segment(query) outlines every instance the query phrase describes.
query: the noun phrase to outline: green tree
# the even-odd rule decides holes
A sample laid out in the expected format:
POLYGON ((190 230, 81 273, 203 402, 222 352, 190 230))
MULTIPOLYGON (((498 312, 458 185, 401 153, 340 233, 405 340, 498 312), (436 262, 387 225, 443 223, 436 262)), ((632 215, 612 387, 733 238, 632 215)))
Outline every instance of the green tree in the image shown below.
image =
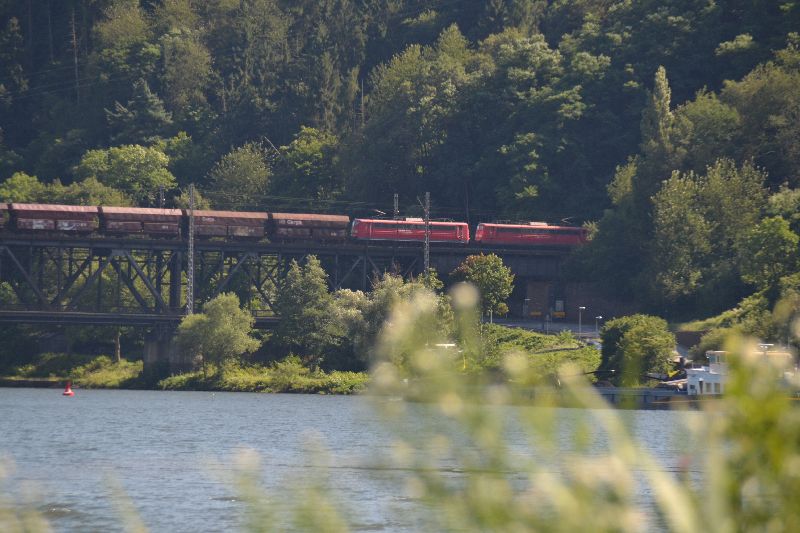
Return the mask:
POLYGON ((502 316, 508 312, 508 306, 504 303, 513 290, 514 276, 509 268, 504 265, 501 258, 494 254, 485 255, 481 254, 468 256, 451 274, 454 279, 470 283, 476 286, 480 295, 480 304, 482 313, 486 314, 491 312, 502 316))
POLYGON ((33 203, 58 203, 72 205, 98 205, 129 206, 133 203, 125 194, 111 187, 102 184, 93 177, 65 186, 57 179, 50 183, 42 183, 35 176, 31 176, 24 173, 16 173, 0 185, 0 199, 4 202, 33 203))
POLYGON ((676 172, 653 198, 654 208, 653 216, 654 232, 653 247, 650 258, 651 264, 651 271, 654 275, 657 295, 672 302, 681 297, 694 294, 703 282, 709 255, 712 249, 711 238, 711 226, 700 203, 700 185, 693 175, 683 176, 676 172))
POLYGON ((343 185, 340 175, 336 168, 337 160, 338 138, 333 134, 313 128, 303 126, 289 145, 281 147, 285 164, 277 169, 274 182, 270 184, 270 188, 286 196, 327 200, 335 198, 341 194, 343 185))
POLYGON ((264 150, 256 144, 248 143, 230 152, 214 165, 209 174, 213 189, 209 192, 218 208, 234 209, 251 208, 261 205, 269 183, 271 172, 267 164, 264 150))
POLYGON ((219 365, 256 350, 260 345, 259 341, 250 336, 254 322, 253 316, 246 310, 240 308, 238 296, 231 293, 224 293, 205 303, 202 313, 197 313, 184 317, 177 331, 176 340, 179 348, 186 357, 199 358, 205 375, 207 363, 219 365))
POLYGON ((145 11, 137 0, 117 0, 99 7, 103 11, 94 13, 99 19, 93 27, 94 44, 90 59, 90 72, 100 83, 93 95, 107 101, 109 105, 115 101, 127 101, 131 93, 131 80, 148 80, 156 70, 161 54, 160 48, 152 42, 153 34, 145 11))
POLYGON ((683 124, 682 131, 686 133, 685 138, 678 140, 686 149, 686 167, 699 173, 704 171, 706 167, 714 164, 716 160, 722 157, 735 158, 741 124, 741 117, 738 111, 732 106, 721 101, 716 94, 703 90, 696 94, 694 99, 682 105, 675 110, 675 121, 683 124))
POLYGON ((124 105, 116 101, 113 110, 105 110, 107 120, 112 131, 112 143, 117 144, 135 144, 150 145, 168 134, 172 124, 172 116, 165 108, 161 99, 150 88, 145 80, 141 79, 133 83, 133 97, 124 105))
POLYGON ((617 385, 628 386, 635 386, 641 383, 645 373, 666 373, 671 369, 673 352, 675 345, 675 337, 668 329, 667 322, 659 317, 637 314, 608 321, 600 332, 603 345, 599 370, 611 376, 611 380, 617 385))
POLYGON ((671 109, 671 90, 667 79, 666 70, 660 66, 655 75, 654 88, 648 95, 647 103, 643 111, 640 129, 642 138, 640 149, 641 157, 636 178, 632 184, 637 207, 647 213, 651 208, 650 199, 658 190, 662 181, 668 178, 673 170, 680 170, 685 152, 677 140, 683 137, 677 130, 675 117, 671 109))
MULTIPOLYGON (((189 209, 191 206, 189 191, 188 189, 181 189, 180 194, 174 198, 174 204, 176 208, 185 209, 189 209)), ((196 186, 194 189, 194 209, 206 210, 212 208, 211 202, 207 198, 203 197, 196 186)))
POLYGON ((81 181, 71 183, 70 185, 64 186, 56 179, 48 188, 49 201, 53 203, 63 203, 73 205, 103 205, 124 207, 133 205, 131 198, 118 190, 103 184, 92 176, 81 181))
POLYGON ((745 234, 741 247, 741 264, 742 280, 760 289, 764 289, 777 286, 777 282, 785 275, 796 272, 798 268, 798 262, 800 237, 790 229, 789 222, 780 217, 770 217, 763 220, 745 234))
POLYGON ((320 364, 326 352, 337 344, 338 338, 332 319, 332 297, 328 290, 327 276, 316 256, 310 256, 303 266, 293 260, 289 269, 278 289, 274 309, 280 320, 275 330, 273 338, 278 345, 288 353, 294 353, 303 357, 315 364, 320 364))
POLYGON ((0 29, 0 104, 7 107, 14 101, 14 97, 28 89, 28 80, 25 74, 23 66, 25 62, 24 55, 23 37, 18 18, 12 17, 7 20, 5 28, 0 29))
POLYGON ((796 189, 790 189, 784 184, 778 192, 769 197, 766 211, 768 215, 775 216, 780 216, 789 222, 791 227, 794 232, 800 234, 800 188, 796 189))
POLYGON ((371 291, 366 293, 344 289, 335 292, 333 310, 336 326, 341 333, 341 341, 340 360, 346 367, 360 370, 368 367, 375 359, 377 345, 381 334, 385 329, 388 320, 398 305, 408 304, 416 298, 431 294, 436 300, 436 309, 432 318, 434 335, 425 340, 430 343, 446 342, 453 328, 453 313, 448 295, 435 294, 444 287, 437 277, 435 271, 431 270, 428 275, 406 281, 399 275, 387 273, 373 281, 371 291))
POLYGON ((139 203, 152 205, 161 187, 169 191, 176 186, 176 180, 167 168, 170 159, 157 148, 134 145, 126 145, 107 149, 91 150, 86 153, 74 170, 75 175, 80 178, 94 177, 102 184, 116 188, 128 194, 139 203))
POLYGON ((206 90, 212 80, 211 56, 197 33, 187 29, 175 29, 161 37, 164 60, 164 67, 162 76, 165 98, 172 108, 180 111, 187 106, 198 106, 206 104, 206 90))
POLYGON ((757 66, 741 80, 727 82, 720 93, 720 100, 736 109, 741 118, 737 141, 738 157, 743 160, 752 159, 769 173, 771 184, 776 186, 784 181, 795 187, 800 184, 800 123, 800 96, 796 89, 800 81, 800 37, 797 33, 789 34, 787 47, 775 53, 775 59, 757 66))
POLYGON ((23 172, 16 172, 9 178, 0 185, 0 199, 4 202, 31 203, 43 202, 47 192, 47 186, 39 181, 35 176, 31 176, 23 172))

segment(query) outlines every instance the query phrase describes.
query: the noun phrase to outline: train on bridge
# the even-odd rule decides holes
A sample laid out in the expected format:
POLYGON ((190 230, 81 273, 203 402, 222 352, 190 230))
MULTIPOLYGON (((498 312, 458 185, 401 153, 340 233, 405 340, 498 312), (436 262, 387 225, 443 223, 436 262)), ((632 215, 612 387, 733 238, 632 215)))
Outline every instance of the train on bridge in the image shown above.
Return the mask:
MULTIPOLYGON (((80 206, 47 204, 0 203, 0 227, 11 231, 38 234, 80 235, 95 234, 118 237, 143 236, 158 238, 183 238, 187 234, 191 217, 195 236, 200 239, 220 238, 281 241, 354 242, 378 241, 404 243, 425 241, 426 225, 422 218, 386 219, 351 218, 346 215, 329 214, 225 211, 177 209, 100 206, 80 206)), ((577 246, 587 241, 586 228, 552 225, 542 222, 512 223, 479 223, 475 229, 472 242, 485 245, 535 246, 577 246)), ((467 244, 471 238, 469 225, 465 222, 445 221, 430 221, 427 232, 431 243, 467 244)))

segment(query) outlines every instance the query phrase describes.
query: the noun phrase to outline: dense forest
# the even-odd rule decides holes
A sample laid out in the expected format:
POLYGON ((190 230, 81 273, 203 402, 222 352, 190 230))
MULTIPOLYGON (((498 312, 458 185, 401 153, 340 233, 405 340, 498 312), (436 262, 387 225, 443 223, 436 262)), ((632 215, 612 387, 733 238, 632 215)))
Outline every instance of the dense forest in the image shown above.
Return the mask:
POLYGON ((800 293, 798 238, 800 231, 800 26, 800 3, 774 0, 489 0, 484 2, 392 0, 2 0, 0 10, 0 200, 156 206, 162 190, 169 205, 185 205, 187 184, 196 183, 204 204, 219 208, 328 211, 359 215, 391 210, 393 192, 399 194, 404 212, 419 210, 418 196, 431 191, 434 217, 464 220, 541 220, 589 225, 595 238, 573 261, 574 275, 603 282, 609 289, 665 316, 703 316, 732 307, 744 297, 765 309, 783 296, 800 293))

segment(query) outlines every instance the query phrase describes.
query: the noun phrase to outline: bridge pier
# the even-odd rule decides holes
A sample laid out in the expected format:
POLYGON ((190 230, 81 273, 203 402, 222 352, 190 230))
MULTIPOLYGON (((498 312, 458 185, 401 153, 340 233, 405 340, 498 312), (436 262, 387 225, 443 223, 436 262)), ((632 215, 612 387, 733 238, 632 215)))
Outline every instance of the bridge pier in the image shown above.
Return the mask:
POLYGON ((193 369, 192 361, 188 358, 181 355, 174 340, 175 328, 167 326, 158 326, 153 328, 145 335, 144 350, 143 354, 144 372, 149 375, 161 376, 189 371, 193 369))

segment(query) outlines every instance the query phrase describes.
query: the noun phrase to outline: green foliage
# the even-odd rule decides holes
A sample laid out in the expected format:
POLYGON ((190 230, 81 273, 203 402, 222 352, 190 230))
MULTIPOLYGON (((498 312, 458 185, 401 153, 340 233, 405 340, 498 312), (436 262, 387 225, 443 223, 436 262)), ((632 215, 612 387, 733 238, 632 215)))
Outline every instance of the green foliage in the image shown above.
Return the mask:
POLYGON ((100 183, 93 176, 64 187, 58 179, 49 184, 40 182, 36 177, 18 172, 0 185, 0 200, 7 202, 30 203, 59 203, 73 205, 103 205, 126 206, 131 205, 131 200, 118 190, 100 183))
POLYGON ((267 189, 271 172, 266 162, 264 150, 256 144, 249 143, 230 152, 214 165, 210 172, 210 178, 213 188, 214 202, 219 208, 232 209, 241 209, 259 205, 267 189))
POLYGON ((271 366, 247 365, 231 362, 225 364, 212 376, 204 377, 201 371, 175 375, 160 380, 156 388, 167 390, 215 390, 237 392, 304 393, 351 394, 362 392, 366 387, 369 377, 366 373, 333 371, 328 373, 318 370, 310 370, 295 356, 289 356, 283 360, 274 362, 271 366))
POLYGON ((42 353, 28 363, 14 370, 14 374, 21 377, 42 378, 52 377, 57 378, 68 378, 74 371, 74 369, 82 365, 91 363, 92 358, 84 355, 75 355, 60 353, 42 353))
POLYGON ((46 195, 47 189, 46 185, 42 183, 35 177, 22 172, 17 172, 0 185, 0 197, 5 202, 11 202, 28 203, 41 202, 46 195))
POLYGON ((111 3, 104 13, 105 17, 95 28, 96 36, 101 46, 106 47, 127 47, 146 40, 149 36, 150 31, 147 23, 146 15, 137 2, 129 0, 122 0, 111 3))
POLYGON ((657 317, 638 314, 611 320, 606 323, 601 331, 602 345, 602 359, 599 370, 612 376, 612 380, 616 385, 635 386, 643 381, 643 375, 649 373, 666 373, 671 369, 673 353, 676 341, 674 335, 668 331, 666 321, 657 317))
MULTIPOLYGON (((160 40, 164 53, 165 68, 162 77, 166 100, 172 108, 179 112, 189 106, 200 106, 206 103, 206 89, 211 82, 212 68, 211 63, 212 59, 210 54, 197 33, 184 29, 175 29, 162 36, 160 40)), ((188 22, 184 17, 192 18, 193 14, 188 4, 184 4, 185 12, 179 15, 183 20, 176 21, 176 24, 184 24, 188 22)))
POLYGON ((791 189, 783 185, 778 192, 770 196, 768 200, 767 213, 772 216, 778 216, 788 221, 792 230, 796 233, 800 233, 800 189, 791 189))
POLYGON ((776 286, 778 281, 785 275, 796 272, 800 266, 798 262, 800 237, 790 229, 789 223, 781 217, 771 217, 763 220, 744 235, 740 250, 742 257, 742 279, 758 288, 763 289, 776 286))
POLYGON ((157 148, 134 145, 126 145, 102 150, 91 150, 86 153, 74 170, 76 176, 83 179, 94 178, 104 185, 116 188, 128 194, 139 203, 152 204, 157 196, 160 186, 170 191, 176 184, 175 177, 166 169, 170 159, 157 148))
POLYGON ((526 378, 528 384, 551 384, 551 379, 557 376, 559 369, 566 364, 575 364, 576 372, 591 373, 598 369, 600 362, 600 354, 596 349, 584 346, 570 335, 546 335, 517 328, 510 328, 494 324, 483 325, 481 357, 476 362, 476 370, 506 373, 505 363, 510 356, 521 357, 520 361, 524 363, 529 372, 526 378))
POLYGON ((501 316, 509 312, 505 301, 512 292, 514 276, 509 268, 504 265, 501 258, 493 254, 486 255, 482 254, 469 256, 450 274, 454 279, 474 284, 480 293, 481 311, 487 315, 490 311, 501 316))
POLYGON ((695 293, 702 281, 704 264, 707 260, 712 248, 711 239, 711 225, 699 208, 700 185, 692 176, 686 177, 676 174, 666 182, 654 198, 654 245, 653 258, 656 284, 666 300, 674 300, 679 297, 695 293))
MULTIPOLYGON (((191 199, 188 189, 183 189, 178 196, 174 197, 174 203, 176 208, 189 209, 191 206, 191 199)), ((193 205, 194 209, 204 210, 212 208, 211 203, 207 198, 203 197, 198 189, 194 187, 194 200, 193 205)))
POLYGON ((0 32, 0 77, 0 102, 4 107, 9 106, 14 99, 15 93, 24 92, 28 87, 29 82, 24 72, 24 38, 19 19, 15 17, 7 19, 6 26, 0 32))
POLYGON ((650 253, 651 265, 648 274, 655 278, 653 299, 660 297, 669 302, 674 303, 686 297, 697 299, 704 292, 715 292, 717 300, 725 297, 724 287, 734 284, 740 261, 735 261, 743 238, 743 228, 756 224, 765 205, 764 174, 747 162, 739 169, 732 160, 720 159, 707 169, 705 176, 698 176, 692 172, 683 175, 676 172, 653 198, 653 215, 654 235, 650 253))
POLYGON ((142 361, 128 361, 124 359, 116 363, 108 356, 92 356, 76 354, 45 353, 35 357, 28 363, 13 369, 11 375, 20 378, 49 378, 61 380, 71 379, 76 386, 83 388, 127 388, 139 384, 143 366, 142 361))
POLYGON ((137 383, 143 370, 143 362, 122 360, 114 363, 108 356, 99 356, 88 363, 77 367, 72 370, 70 375, 75 385, 84 388, 124 388, 129 387, 137 383))
POLYGON ((113 133, 111 139, 114 144, 135 144, 148 145, 157 141, 167 133, 172 124, 171 114, 165 110, 163 103, 158 96, 151 91, 147 83, 143 80, 139 80, 133 84, 134 95, 125 106, 116 101, 113 110, 106 110, 106 118, 113 133))
POLYGON ((686 148, 686 166, 696 172, 702 172, 707 166, 711 165, 722 156, 731 157, 735 154, 735 146, 741 125, 741 116, 736 108, 721 101, 715 93, 702 90, 696 94, 694 99, 686 102, 675 110, 676 121, 688 121, 684 126, 685 137, 681 141, 686 148))
POLYGON ((259 347, 260 343, 250 335, 254 321, 253 316, 246 310, 240 309, 238 296, 230 293, 223 293, 204 304, 203 313, 197 313, 184 317, 177 331, 176 341, 181 352, 188 357, 201 359, 204 372, 207 362, 217 365, 254 351, 259 347))
POLYGON ((298 353, 308 357, 317 364, 322 358, 326 349, 337 344, 337 334, 332 321, 333 300, 328 291, 327 276, 316 256, 310 256, 303 266, 293 260, 283 282, 279 288, 274 308, 280 320, 273 337, 274 342, 287 353, 298 353))
POLYGON ((337 168, 338 159, 336 153, 339 146, 339 139, 331 133, 303 126, 289 145, 281 147, 285 163, 276 170, 275 179, 270 188, 274 191, 280 191, 281 195, 299 198, 312 198, 322 200, 332 200, 342 194, 343 184, 337 168))

